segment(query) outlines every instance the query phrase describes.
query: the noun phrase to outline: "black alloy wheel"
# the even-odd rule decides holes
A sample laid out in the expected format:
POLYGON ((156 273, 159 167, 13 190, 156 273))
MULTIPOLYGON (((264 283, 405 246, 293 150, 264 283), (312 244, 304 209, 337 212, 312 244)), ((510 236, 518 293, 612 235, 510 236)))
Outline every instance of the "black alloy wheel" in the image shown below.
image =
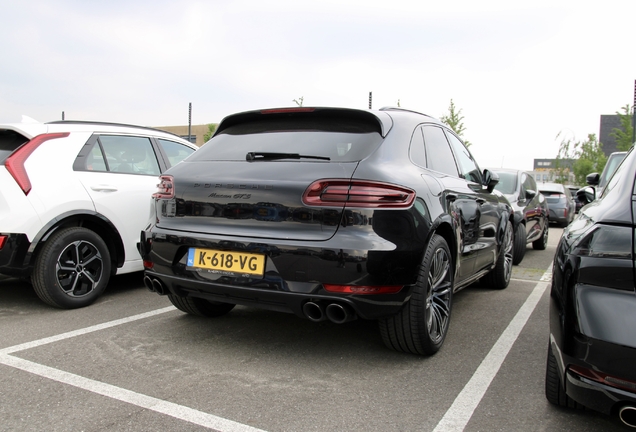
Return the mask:
POLYGON ((518 265, 523 259, 525 255, 527 241, 525 224, 519 223, 516 228, 514 238, 513 265, 518 265))
POLYGON ((541 238, 540 238, 536 240, 532 243, 533 247, 533 249, 538 250, 544 250, 547 248, 549 232, 549 225, 548 221, 546 221, 543 232, 541 238))
POLYGON ((512 224, 510 221, 506 221, 503 238, 500 247, 500 251, 495 266, 484 278, 485 283, 495 289, 505 289, 509 284, 512 272, 513 260, 513 246, 514 240, 512 224))
POLYGON ((450 251, 444 238, 435 234, 430 241, 420 267, 418 279, 410 299, 403 309, 396 315, 378 321, 383 341, 388 348, 404 352, 423 355, 431 355, 437 352, 443 344, 449 327, 452 302, 453 280, 453 268, 450 251))
POLYGON ((32 278, 32 282, 37 295, 45 302, 55 307, 70 309, 87 306, 95 301, 103 292, 109 281, 111 269, 110 253, 105 243, 99 235, 88 229, 81 227, 73 227, 60 230, 52 235, 46 242, 37 257, 32 278))

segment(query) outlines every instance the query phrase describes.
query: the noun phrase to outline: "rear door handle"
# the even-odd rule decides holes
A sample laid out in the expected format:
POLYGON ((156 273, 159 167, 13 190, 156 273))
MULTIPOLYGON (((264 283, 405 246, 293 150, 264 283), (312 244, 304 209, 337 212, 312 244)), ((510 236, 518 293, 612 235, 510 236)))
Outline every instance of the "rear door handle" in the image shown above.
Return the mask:
POLYGON ((93 185, 89 188, 94 191, 99 192, 114 192, 118 190, 117 187, 106 185, 93 185))

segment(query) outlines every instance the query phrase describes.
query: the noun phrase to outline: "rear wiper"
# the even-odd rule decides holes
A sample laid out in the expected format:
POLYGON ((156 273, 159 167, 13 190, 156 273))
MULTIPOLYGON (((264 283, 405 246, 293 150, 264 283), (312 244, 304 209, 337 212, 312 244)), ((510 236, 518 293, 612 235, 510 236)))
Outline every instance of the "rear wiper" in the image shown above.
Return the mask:
POLYGON ((286 159, 309 159, 330 160, 329 157, 316 156, 308 155, 301 155, 297 153, 281 153, 259 152, 248 152, 246 155, 246 161, 264 161, 286 159))

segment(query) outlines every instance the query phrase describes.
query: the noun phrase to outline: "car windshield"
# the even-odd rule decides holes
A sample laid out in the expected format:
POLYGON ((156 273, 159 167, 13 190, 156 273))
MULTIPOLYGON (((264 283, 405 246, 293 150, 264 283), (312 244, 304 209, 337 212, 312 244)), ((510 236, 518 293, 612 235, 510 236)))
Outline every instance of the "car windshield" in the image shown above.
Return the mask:
POLYGON ((517 188, 517 174, 509 172, 496 172, 499 177, 499 181, 494 188, 504 194, 514 194, 517 188))

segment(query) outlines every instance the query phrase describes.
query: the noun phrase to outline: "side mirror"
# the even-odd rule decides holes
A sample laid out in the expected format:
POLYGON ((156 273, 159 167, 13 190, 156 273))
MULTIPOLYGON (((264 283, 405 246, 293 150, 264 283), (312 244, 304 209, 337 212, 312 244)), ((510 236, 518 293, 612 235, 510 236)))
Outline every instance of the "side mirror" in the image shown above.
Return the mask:
POLYGON ((590 203, 596 199, 595 189, 592 187, 588 186, 578 190, 576 193, 577 197, 581 203, 585 204, 589 204, 590 203))
POLYGON ((537 194, 537 192, 533 190, 526 190, 525 194, 525 198, 528 200, 530 200, 534 198, 537 194))
POLYGON ((599 184, 600 180, 600 174, 595 172, 591 173, 586 176, 586 182, 587 184, 592 186, 596 186, 599 184))
POLYGON ((482 179, 483 177, 484 186, 486 186, 488 192, 491 193, 494 189, 496 185, 499 181, 499 175, 487 169, 484 169, 482 179))

